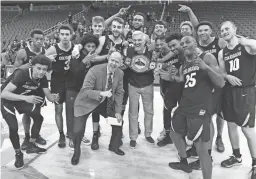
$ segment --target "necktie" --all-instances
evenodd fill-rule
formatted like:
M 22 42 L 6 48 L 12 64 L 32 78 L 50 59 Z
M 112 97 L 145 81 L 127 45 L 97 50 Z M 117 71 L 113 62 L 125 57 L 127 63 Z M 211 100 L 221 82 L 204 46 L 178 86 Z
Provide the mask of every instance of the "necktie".
M 107 116 L 115 117 L 114 116 L 114 109 L 113 111 L 114 107 L 114 100 L 113 102 L 112 97 L 108 98 L 107 99 L 107 108 L 106 106 Z M 107 90 L 113 89 L 112 88 L 112 73 L 109 73 L 108 76 L 108 81 Z

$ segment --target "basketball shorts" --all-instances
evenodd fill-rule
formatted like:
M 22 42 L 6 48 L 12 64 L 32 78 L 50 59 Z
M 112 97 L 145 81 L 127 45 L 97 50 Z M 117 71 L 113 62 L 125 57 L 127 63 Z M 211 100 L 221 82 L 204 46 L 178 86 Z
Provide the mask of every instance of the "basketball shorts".
M 223 103 L 222 107 L 224 119 L 225 120 L 229 122 L 233 122 L 242 127 L 254 127 L 255 125 L 255 110 L 256 100 L 255 87 L 234 88 L 226 87 L 224 89 Z
M 57 102 L 54 103 L 56 104 L 63 104 L 66 100 L 66 93 L 67 89 L 66 87 L 66 83 L 65 81 L 53 78 L 51 80 L 51 93 L 58 94 L 59 94 L 59 101 Z
M 183 137 L 187 136 L 188 139 L 195 142 L 200 138 L 205 142 L 208 142 L 210 139 L 210 129 L 211 117 L 212 116 L 208 115 L 197 117 L 189 117 L 176 113 L 174 113 L 174 115 L 172 119 L 171 120 L 171 130 L 182 135 Z
M 212 108 L 212 115 L 216 114 L 220 114 L 222 112 L 222 108 L 223 94 L 223 90 L 220 88 L 215 88 L 213 92 L 212 103 L 213 101 Z
M 176 107 L 179 102 L 181 98 L 182 92 L 182 88 L 183 90 L 182 84 L 174 82 L 172 83 L 171 83 L 165 91 L 163 98 L 164 98 L 164 104 L 166 109 L 171 110 Z

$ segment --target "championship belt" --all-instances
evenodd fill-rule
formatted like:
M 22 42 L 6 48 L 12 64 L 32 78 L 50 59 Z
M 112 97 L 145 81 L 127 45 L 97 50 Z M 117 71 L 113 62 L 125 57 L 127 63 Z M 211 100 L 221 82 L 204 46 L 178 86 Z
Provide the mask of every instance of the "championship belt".
M 120 68 L 123 69 L 129 68 L 138 73 L 143 73 L 152 70 L 166 69 L 172 65 L 173 64 L 159 62 L 155 61 L 150 62 L 150 61 L 146 56 L 142 55 L 137 55 L 132 58 L 132 59 L 128 57 L 124 60 L 124 62 L 121 66 Z

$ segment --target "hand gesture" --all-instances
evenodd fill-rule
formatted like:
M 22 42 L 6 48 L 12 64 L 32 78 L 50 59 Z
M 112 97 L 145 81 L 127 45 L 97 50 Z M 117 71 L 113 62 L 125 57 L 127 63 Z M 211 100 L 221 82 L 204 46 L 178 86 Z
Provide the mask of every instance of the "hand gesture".
M 178 73 L 178 69 L 173 65 L 172 64 L 170 72 L 172 76 L 176 76 Z
M 72 53 L 72 58 L 76 59 L 79 58 L 80 54 L 79 49 L 77 48 L 73 48 Z
M 241 45 L 245 46 L 243 45 L 246 45 L 246 42 L 249 40 L 243 36 L 238 35 L 236 34 L 237 39 L 238 37 L 238 41 Z
M 131 6 L 130 4 L 127 8 L 121 8 L 119 11 L 119 13 L 121 16 L 126 14 L 129 9 Z
M 117 117 L 118 123 L 122 122 L 122 115 L 120 113 L 116 113 L 115 115 L 116 119 Z
M 180 8 L 179 7 L 178 11 L 183 12 L 187 12 L 191 11 L 191 8 L 185 5 L 183 5 L 179 4 Z
M 47 58 L 49 58 L 52 62 L 56 62 L 55 57 L 56 59 L 57 54 L 51 54 L 53 55 L 48 55 Z
M 94 59 L 97 55 L 96 53 L 90 52 L 89 52 L 86 57 L 83 57 L 85 58 L 81 61 L 85 64 L 87 64 Z
M 241 86 L 242 84 L 240 79 L 236 77 L 231 75 L 227 75 L 226 78 L 229 83 L 234 86 Z
M 24 100 L 28 103 L 34 104 L 43 103 L 43 98 L 38 96 L 31 95 L 29 96 L 25 96 L 25 99 Z
M 100 94 L 101 96 L 110 98 L 112 95 L 112 91 L 111 93 L 112 89 L 109 89 L 111 90 L 101 92 Z
M 48 100 L 52 102 L 58 102 L 59 100 L 59 94 L 55 94 L 53 93 L 49 95 Z
M 162 70 L 163 69 L 159 69 L 159 74 L 161 79 L 168 81 L 171 81 L 172 77 L 171 79 L 172 74 L 171 76 L 170 72 Z
M 198 65 L 200 69 L 205 70 L 209 67 L 202 59 L 198 57 L 198 58 L 194 60 L 194 65 Z

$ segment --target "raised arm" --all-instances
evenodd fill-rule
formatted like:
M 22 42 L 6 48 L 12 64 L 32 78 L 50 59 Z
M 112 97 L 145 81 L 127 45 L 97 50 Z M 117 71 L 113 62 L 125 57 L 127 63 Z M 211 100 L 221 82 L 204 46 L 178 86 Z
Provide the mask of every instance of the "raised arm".
M 18 51 L 17 54 L 14 64 L 14 66 L 18 68 L 18 67 L 22 66 L 27 59 L 27 55 L 25 50 L 23 49 L 22 49 Z

